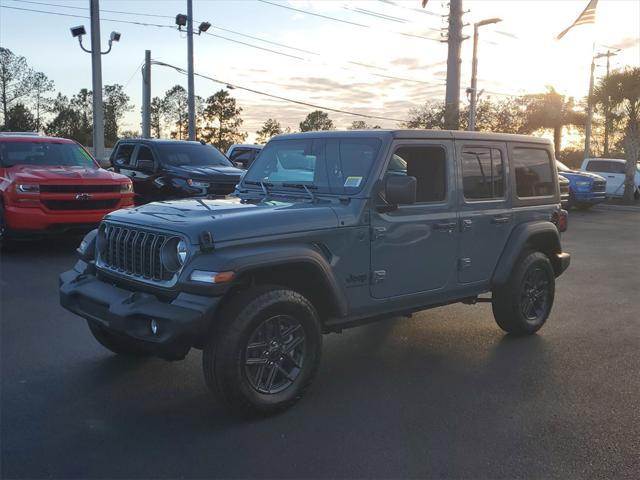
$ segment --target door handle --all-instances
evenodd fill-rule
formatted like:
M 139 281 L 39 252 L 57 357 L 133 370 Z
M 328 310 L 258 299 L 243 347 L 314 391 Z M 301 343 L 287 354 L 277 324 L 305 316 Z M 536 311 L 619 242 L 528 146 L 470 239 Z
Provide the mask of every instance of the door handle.
M 511 218 L 510 216 L 496 216 L 492 218 L 491 223 L 494 224 L 504 224 L 509 222 Z
M 444 223 L 438 223 L 434 225 L 434 229 L 438 230 L 451 232 L 452 231 L 456 228 L 457 224 L 454 222 L 448 222 Z

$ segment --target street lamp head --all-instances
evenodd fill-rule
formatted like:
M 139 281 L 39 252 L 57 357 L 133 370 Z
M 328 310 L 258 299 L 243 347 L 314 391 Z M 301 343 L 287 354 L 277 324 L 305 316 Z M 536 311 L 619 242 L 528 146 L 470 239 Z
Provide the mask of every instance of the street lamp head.
M 181 14 L 177 14 L 175 18 L 175 24 L 180 28 L 186 26 L 188 17 L 186 16 L 188 15 Z
M 211 26 L 211 24 L 210 23 L 205 21 L 205 22 L 200 23 L 199 28 L 198 26 L 199 32 L 206 32 Z
M 70 28 L 71 33 L 74 38 L 79 37 L 80 37 L 86 34 L 85 26 L 81 25 L 74 27 Z
M 474 25 L 478 27 L 490 24 L 498 23 L 502 21 L 502 19 L 498 17 L 494 17 L 494 18 L 485 19 L 478 22 Z
M 120 39 L 121 35 L 119 32 L 113 31 L 112 31 L 110 35 L 110 41 L 114 42 L 118 42 Z

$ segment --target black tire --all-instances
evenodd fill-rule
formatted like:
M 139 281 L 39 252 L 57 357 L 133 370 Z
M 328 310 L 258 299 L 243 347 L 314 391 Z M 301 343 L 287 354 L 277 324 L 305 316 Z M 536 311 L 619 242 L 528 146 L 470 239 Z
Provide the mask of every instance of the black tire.
M 552 266 L 548 257 L 541 252 L 527 252 L 521 256 L 514 268 L 506 284 L 492 292 L 492 306 L 494 317 L 500 328 L 509 333 L 516 335 L 530 335 L 535 333 L 544 325 L 553 305 L 555 290 L 555 276 Z
M 109 332 L 100 326 L 88 321 L 89 328 L 94 337 L 102 346 L 116 354 L 131 357 L 145 357 L 151 355 L 139 347 L 132 341 L 126 338 L 120 337 Z
M 234 297 L 221 313 L 217 327 L 212 330 L 203 351 L 203 369 L 206 382 L 211 391 L 235 412 L 245 415 L 267 415 L 286 409 L 299 400 L 315 375 L 320 361 L 322 342 L 322 332 L 316 309 L 303 295 L 284 287 L 274 286 L 252 287 Z
M 8 231 L 6 225 L 4 210 L 4 205 L 1 199 L 0 201 L 0 250 L 4 247 L 8 245 L 7 237 Z

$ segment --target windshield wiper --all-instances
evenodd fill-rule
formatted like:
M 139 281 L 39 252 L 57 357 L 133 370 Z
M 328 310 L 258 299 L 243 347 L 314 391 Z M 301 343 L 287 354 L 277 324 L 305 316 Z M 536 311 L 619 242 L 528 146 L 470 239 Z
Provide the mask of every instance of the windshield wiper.
M 246 181 L 245 179 L 244 183 L 246 184 L 253 185 L 257 185 L 261 186 L 262 189 L 265 196 L 265 197 L 269 196 L 269 192 L 267 187 L 269 187 L 273 186 L 273 184 L 266 182 L 261 181 L 263 180 L 257 181 Z
M 304 183 L 283 183 L 282 186 L 284 187 L 304 189 L 306 192 L 310 197 L 313 203 L 314 201 L 315 203 L 315 196 L 312 190 L 316 190 L 319 188 L 313 184 L 309 185 Z

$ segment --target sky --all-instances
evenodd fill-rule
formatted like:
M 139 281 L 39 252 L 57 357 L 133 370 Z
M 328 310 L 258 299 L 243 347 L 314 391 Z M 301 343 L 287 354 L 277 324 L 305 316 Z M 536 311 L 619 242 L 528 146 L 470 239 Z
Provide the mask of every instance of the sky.
M 439 41 L 446 22 L 447 7 L 444 1 L 429 0 L 426 9 L 420 8 L 421 0 L 268 0 L 194 0 L 194 20 L 211 22 L 210 34 L 194 38 L 195 72 L 224 81 L 222 85 L 203 78 L 195 78 L 196 95 L 206 98 L 229 83 L 322 106 L 386 118 L 390 120 L 362 120 L 385 127 L 395 127 L 408 116 L 409 110 L 430 101 L 443 100 L 445 92 L 447 45 Z M 465 35 L 472 36 L 474 22 L 491 17 L 502 17 L 501 23 L 481 27 L 478 48 L 478 88 L 494 98 L 544 91 L 548 85 L 569 96 L 583 97 L 587 94 L 592 51 L 605 52 L 608 47 L 623 48 L 611 61 L 612 69 L 640 65 L 640 0 L 599 0 L 596 24 L 576 27 L 558 42 L 556 35 L 571 24 L 585 7 L 589 0 L 463 0 Z M 186 0 L 100 0 L 103 51 L 112 29 L 122 33 L 121 39 L 102 60 L 104 84 L 122 83 L 135 106 L 123 120 L 122 129 L 140 130 L 142 84 L 140 69 L 146 48 L 151 50 L 153 59 L 186 68 L 187 37 L 175 28 L 173 18 L 178 13 L 186 13 Z M 91 85 L 91 60 L 70 35 L 69 28 L 83 23 L 89 32 L 89 23 L 88 16 L 89 0 L 0 0 L 0 45 L 26 57 L 30 65 L 55 81 L 56 89 L 69 96 Z M 243 127 L 251 141 L 266 118 L 274 118 L 294 130 L 313 108 L 289 103 L 237 89 L 230 91 L 242 108 Z M 166 67 L 152 67 L 152 95 L 160 96 L 174 84 L 188 85 L 186 76 Z M 472 39 L 463 41 L 461 89 L 470 84 Z M 345 128 L 360 117 L 329 112 L 336 128 Z M 597 62 L 596 78 L 605 74 L 605 59 Z M 121 21 L 164 25 L 160 27 L 132 24 Z M 463 89 L 460 102 L 467 102 Z

